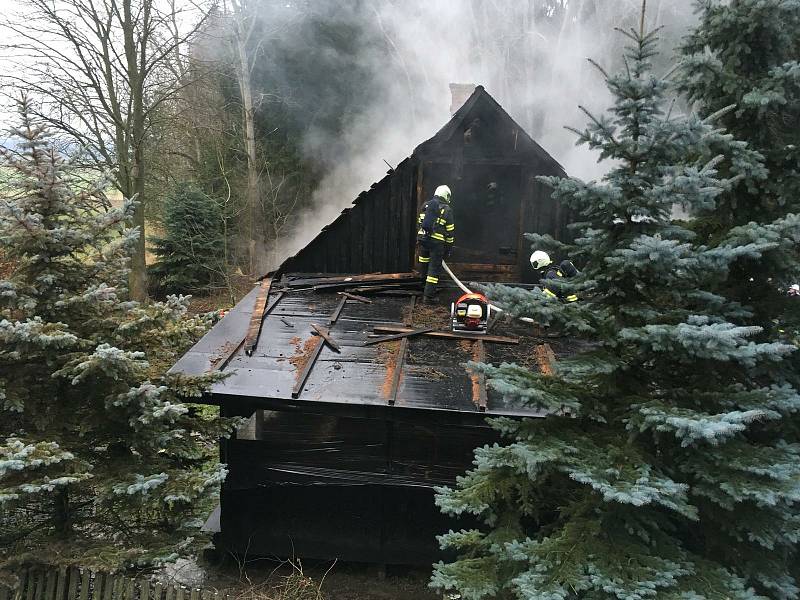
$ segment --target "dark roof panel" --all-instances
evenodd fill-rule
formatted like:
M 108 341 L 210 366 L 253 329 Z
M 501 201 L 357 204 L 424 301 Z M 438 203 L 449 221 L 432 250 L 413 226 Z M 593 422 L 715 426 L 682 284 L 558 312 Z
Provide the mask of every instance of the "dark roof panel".
M 414 151 L 414 155 L 423 154 L 431 147 L 449 142 L 455 135 L 464 131 L 468 122 L 474 112 L 485 104 L 487 109 L 492 111 L 520 133 L 521 144 L 537 158 L 542 161 L 554 171 L 553 175 L 566 176 L 564 168 L 526 132 L 484 88 L 479 85 L 463 105 L 452 117 L 434 136 L 417 146 Z
M 258 343 L 252 356 L 246 356 L 239 345 L 247 330 L 248 314 L 255 300 L 255 289 L 173 367 L 173 371 L 196 374 L 210 370 L 233 352 L 223 369 L 230 376 L 212 388 L 209 402 L 216 403 L 223 397 L 226 405 L 233 406 L 239 401 L 257 405 L 260 400 L 286 402 L 307 411 L 328 410 L 333 406 L 356 405 L 403 413 L 407 409 L 468 413 L 483 418 L 473 401 L 474 381 L 464 364 L 472 358 L 472 341 L 421 337 L 410 338 L 399 380 L 396 405 L 389 405 L 398 362 L 399 341 L 363 346 L 378 325 L 401 325 L 411 317 L 414 324 L 447 329 L 450 297 L 457 294 L 456 290 L 443 292 L 443 304 L 438 307 L 419 306 L 410 314 L 411 300 L 407 297 L 375 296 L 371 305 L 348 300 L 338 320 L 330 329 L 331 336 L 341 347 L 340 354 L 324 346 L 299 396 L 294 399 L 292 393 L 317 339 L 312 333 L 312 323 L 325 326 L 342 297 L 334 293 L 287 292 L 264 321 Z M 521 335 L 518 345 L 485 344 L 487 362 L 498 363 L 511 360 L 528 364 L 534 355 L 534 346 L 542 342 L 529 326 L 509 324 L 515 335 Z M 511 405 L 497 393 L 489 390 L 488 415 L 540 415 L 536 409 Z M 505 335 L 505 327 L 498 325 L 496 334 Z

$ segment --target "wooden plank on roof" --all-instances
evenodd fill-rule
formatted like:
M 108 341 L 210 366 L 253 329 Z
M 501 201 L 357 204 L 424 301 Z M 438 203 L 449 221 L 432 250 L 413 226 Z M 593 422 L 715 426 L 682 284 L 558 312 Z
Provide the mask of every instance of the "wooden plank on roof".
M 402 339 L 396 355 L 389 358 L 387 365 L 387 378 L 391 376 L 388 393 L 386 397 L 388 404 L 391 406 L 396 404 L 406 359 L 408 348 L 410 344 L 410 340 L 407 336 Z M 409 309 L 403 316 L 405 325 L 411 326 L 417 298 L 413 297 L 409 301 Z
M 484 334 L 455 333 L 450 331 L 431 331 L 431 332 L 420 334 L 429 337 L 448 339 L 480 340 L 491 343 L 512 344 L 519 344 L 519 338 Z M 380 325 L 374 327 L 373 331 L 380 334 L 385 333 L 389 334 L 402 333 L 407 333 L 414 330 L 406 327 L 391 325 Z
M 307 359 L 301 371 L 298 375 L 295 385 L 292 391 L 292 398 L 297 399 L 305 386 L 305 384 L 321 352 L 324 343 L 322 338 L 318 337 L 315 341 L 315 345 L 311 353 Z
M 326 328 L 320 325 L 314 323 L 310 323 L 312 328 L 335 352 L 340 353 L 342 348 L 332 339 L 330 335 L 330 331 Z
M 297 377 L 295 385 L 292 391 L 292 398 L 297 399 L 302 392 L 313 368 L 318 359 L 324 345 L 323 338 L 321 334 L 315 341 L 314 347 Z M 330 318 L 330 325 L 333 326 L 341 313 L 342 308 L 347 299 L 343 297 L 339 305 Z
M 266 308 L 271 285 L 271 279 L 266 279 L 261 282 L 259 291 L 255 300 L 244 344 L 244 351 L 249 357 L 253 353 L 262 327 L 263 319 Z
M 399 281 L 418 281 L 418 276 L 412 272 L 401 272 L 399 273 L 374 273 L 359 275 L 345 275 L 296 279 L 287 283 L 288 288 L 299 288 L 313 286 L 322 286 L 339 284 L 343 283 L 353 285 L 376 282 L 379 283 Z
M 488 395 L 487 392 L 485 374 L 470 371 L 470 378 L 472 382 L 472 399 L 479 411 L 484 412 L 487 410 Z M 483 340 L 477 340 L 473 342 L 472 353 L 472 358 L 474 362 L 483 363 L 486 359 L 484 344 Z
M 338 319 L 342 312 L 345 305 L 347 301 L 347 297 L 342 297 L 340 301 L 329 319 L 328 324 L 332 326 Z
M 388 401 L 388 405 L 395 405 L 396 402 L 403 369 L 405 365 L 405 361 L 409 344 L 409 337 L 403 337 L 396 358 L 394 371 Z
M 373 303 L 373 301 L 365 297 L 350 293 L 345 291 L 345 292 L 340 291 L 336 294 L 346 297 L 345 298 L 360 302 L 362 303 L 371 304 Z
M 537 345 L 534 350 L 537 363 L 542 374 L 548 376 L 552 376 L 555 372 L 556 366 L 556 358 L 549 344 L 543 343 L 544 344 Z
M 360 294 L 377 294 L 389 291 L 395 291 L 404 292 L 403 296 L 412 293 L 421 292 L 421 284 L 419 278 L 416 281 L 393 284 L 370 284 L 369 286 L 365 286 L 350 288 L 349 289 Z
M 433 327 L 426 327 L 428 328 L 411 329 L 401 332 L 373 339 L 365 341 L 362 345 L 367 346 L 392 341 L 399 339 L 407 339 L 407 338 L 432 332 L 436 329 Z M 375 327 L 376 331 L 379 328 Z

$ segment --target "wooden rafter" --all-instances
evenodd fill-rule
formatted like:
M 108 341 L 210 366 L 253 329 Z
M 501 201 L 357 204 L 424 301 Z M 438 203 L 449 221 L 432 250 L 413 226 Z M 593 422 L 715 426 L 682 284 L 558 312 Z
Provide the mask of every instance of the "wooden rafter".
M 456 333 L 449 331 L 430 331 L 430 332 L 419 334 L 429 337 L 448 339 L 477 340 L 490 343 L 513 344 L 519 344 L 519 338 L 484 334 Z M 378 334 L 405 334 L 414 331 L 412 328 L 392 325 L 381 325 L 373 327 L 373 331 Z
M 472 398 L 473 402 L 481 412 L 487 411 L 488 395 L 486 385 L 485 374 L 471 371 L 470 376 L 472 383 Z M 486 357 L 484 344 L 482 340 L 473 341 L 472 354 L 473 362 L 485 363 Z
M 549 344 L 543 343 L 535 347 L 535 357 L 541 373 L 547 376 L 552 376 L 555 372 L 556 358 Z

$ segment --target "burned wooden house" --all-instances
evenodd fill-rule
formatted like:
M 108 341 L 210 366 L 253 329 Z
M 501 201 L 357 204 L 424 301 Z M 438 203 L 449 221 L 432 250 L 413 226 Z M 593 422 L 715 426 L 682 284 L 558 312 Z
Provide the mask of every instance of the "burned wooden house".
M 516 123 L 510 115 L 479 85 L 447 124 L 378 182 L 362 194 L 309 244 L 281 266 L 281 272 L 349 273 L 406 272 L 414 269 L 417 208 L 433 194 L 438 185 L 447 184 L 453 192 L 453 209 L 458 232 L 456 245 L 448 262 L 457 274 L 469 279 L 517 282 L 524 280 L 528 272 L 529 245 L 523 238 L 523 232 L 549 233 L 560 240 L 566 235 L 567 212 L 552 200 L 548 187 L 535 178 L 540 175 L 565 176 L 563 168 Z
M 495 433 L 485 424 L 486 415 L 537 416 L 530 408 L 512 405 L 464 365 L 469 360 L 497 363 L 507 361 L 546 369 L 551 355 L 530 325 L 505 321 L 483 336 L 449 331 L 449 304 L 458 290 L 445 290 L 441 307 L 417 304 L 419 284 L 414 268 L 417 209 L 442 182 L 451 186 L 458 238 L 449 265 L 462 280 L 520 282 L 527 276 L 529 248 L 521 233 L 531 231 L 564 237 L 567 217 L 536 175 L 564 175 L 563 169 L 524 131 L 483 88 L 478 86 L 443 128 L 373 186 L 268 279 L 261 282 L 172 368 L 192 375 L 222 368 L 230 376 L 210 390 L 203 401 L 220 406 L 222 413 L 250 419 L 233 439 L 221 441 L 221 453 L 230 470 L 222 489 L 215 542 L 218 547 L 249 556 L 293 556 L 390 563 L 428 563 L 438 555 L 435 535 L 454 526 L 434 507 L 434 487 L 450 484 L 471 465 L 473 448 L 495 440 Z M 412 337 L 402 337 L 411 330 L 427 330 Z

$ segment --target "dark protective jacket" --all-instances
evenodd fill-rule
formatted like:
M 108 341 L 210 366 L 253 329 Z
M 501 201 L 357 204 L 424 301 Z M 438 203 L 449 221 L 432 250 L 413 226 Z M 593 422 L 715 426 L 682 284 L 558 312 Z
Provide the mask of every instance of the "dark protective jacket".
M 455 227 L 452 208 L 449 203 L 441 198 L 435 196 L 423 205 L 418 218 L 418 241 L 432 241 L 452 246 L 455 240 Z
M 565 294 L 563 290 L 559 289 L 555 286 L 548 286 L 548 280 L 554 280 L 575 277 L 579 272 L 572 262 L 568 260 L 564 260 L 557 268 L 551 267 L 547 272 L 542 280 L 544 293 L 549 296 L 560 298 L 568 302 L 573 302 L 579 299 L 576 294 Z

